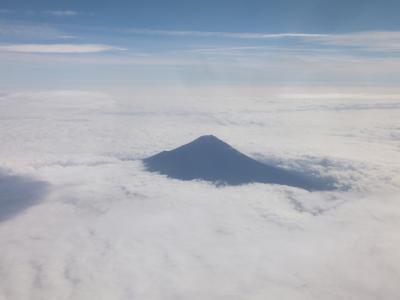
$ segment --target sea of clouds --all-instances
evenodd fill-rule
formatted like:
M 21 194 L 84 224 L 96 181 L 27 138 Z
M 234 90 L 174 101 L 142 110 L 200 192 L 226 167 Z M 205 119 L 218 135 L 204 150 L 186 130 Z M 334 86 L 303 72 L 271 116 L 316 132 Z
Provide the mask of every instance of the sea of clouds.
M 121 94 L 110 92 L 82 91 L 5 92 L 0 94 L 0 300 L 98 299 L 394 299 L 400 298 L 400 131 L 400 96 L 378 94 L 366 96 L 358 93 L 334 93 L 313 89 L 297 92 L 281 89 L 212 87 L 180 88 L 148 87 Z M 333 178 L 338 182 L 336 191 L 312 192 L 285 186 L 258 184 L 230 187 L 219 187 L 200 181 L 183 182 L 145 171 L 140 160 L 163 150 L 172 149 L 205 134 L 213 134 L 249 156 L 279 166 Z

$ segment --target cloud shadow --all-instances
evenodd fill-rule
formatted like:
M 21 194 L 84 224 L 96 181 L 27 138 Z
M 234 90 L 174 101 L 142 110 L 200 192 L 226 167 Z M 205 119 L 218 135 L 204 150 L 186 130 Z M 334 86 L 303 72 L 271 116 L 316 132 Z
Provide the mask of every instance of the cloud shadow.
M 16 216 L 23 211 L 39 202 L 46 194 L 48 190 L 48 183 L 23 176 L 11 175 L 1 170 L 0 171 L 0 223 Z

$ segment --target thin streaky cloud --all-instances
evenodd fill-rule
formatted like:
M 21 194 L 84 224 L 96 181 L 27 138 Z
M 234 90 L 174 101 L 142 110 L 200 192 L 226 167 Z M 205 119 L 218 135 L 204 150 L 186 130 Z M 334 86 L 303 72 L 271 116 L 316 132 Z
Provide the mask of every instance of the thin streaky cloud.
M 50 15 L 64 17 L 73 16 L 77 16 L 79 13 L 77 11 L 69 10 L 49 10 L 51 11 L 46 11 L 45 13 Z
M 341 34 L 332 34 L 324 36 L 317 37 L 311 38 L 316 41 L 323 44 L 333 46 L 352 47 L 368 49 L 373 50 L 400 51 L 400 31 L 367 31 L 365 32 L 357 32 Z
M 128 34 L 155 35 L 166 36 L 189 37 L 201 37 L 205 38 L 210 37 L 218 37 L 223 38 L 256 40 L 283 39 L 299 39 L 305 42 L 312 42 L 317 44 L 326 45 L 333 47 L 352 47 L 362 49 L 378 51 L 400 51 L 400 31 L 376 31 L 352 32 L 340 34 L 318 33 L 280 33 L 232 32 L 193 31 L 177 30 L 158 30 L 146 29 L 126 28 L 124 29 L 118 29 L 119 32 Z
M 385 100 L 400 100 L 400 94 L 390 93 L 353 93 L 333 92 L 328 93 L 292 93 L 282 94 L 278 95 L 279 98 L 284 99 L 324 99 L 328 100 L 330 99 L 334 100 L 337 99 L 341 99 L 352 100 L 350 99 L 359 100 L 374 100 L 378 99 Z
M 323 34 L 301 33 L 272 33 L 274 34 L 266 33 L 250 33 L 228 32 L 196 31 L 174 30 L 159 30 L 143 29 L 129 28 L 127 29 L 120 29 L 120 31 L 127 33 L 154 35 L 177 36 L 212 37 L 224 37 L 228 38 L 251 39 L 264 39 L 287 38 L 297 38 L 318 37 L 322 37 L 327 35 Z
M 7 45 L 0 45 L 0 52 L 6 52 L 29 53 L 93 53 L 117 50 L 123 51 L 127 49 L 112 46 L 108 45 L 98 44 L 11 44 Z
M 197 53 L 202 54 L 202 53 L 206 54 L 231 55 L 252 55 L 265 53 L 269 53 L 279 51 L 279 52 L 302 53 L 306 53 L 310 52 L 315 53 L 335 53 L 342 52 L 338 49 L 330 49 L 319 47 L 293 46 L 274 46 L 269 45 L 265 46 L 243 46 L 221 47 L 213 46 L 195 47 L 191 49 L 187 50 L 181 50 L 178 52 Z
M 79 37 L 72 35 L 61 35 L 57 36 L 57 38 L 64 39 L 75 39 L 79 38 Z
M 12 22 L 0 22 L 0 36 L 4 36 L 16 38 L 32 38 L 39 39 L 56 38 L 61 35 L 64 35 L 64 33 L 55 27 L 47 24 L 24 23 Z
M 166 36 L 201 38 L 210 38 L 214 37 L 230 39 L 253 40 L 280 40 L 293 39 L 305 46 L 308 44 L 315 46 L 323 46 L 325 50 L 327 45 L 330 49 L 363 50 L 382 52 L 395 52 L 400 51 L 400 31 L 375 31 L 351 32 L 339 34 L 323 33 L 309 33 L 305 32 L 299 33 L 288 32 L 278 33 L 241 32 L 203 31 L 171 30 L 144 29 L 136 28 L 110 28 L 98 26 L 93 27 L 89 26 L 84 26 L 80 29 L 88 29 L 100 31 L 105 35 L 110 33 L 119 34 L 132 34 L 143 35 Z M 18 37 L 39 37 L 56 38 L 62 36 L 71 36 L 61 31 L 55 26 L 47 24 L 37 24 L 0 22 L 0 35 L 6 35 Z M 48 11 L 49 14 L 70 16 L 83 13 L 71 10 L 60 10 L 58 11 Z M 297 48 L 297 44 L 291 44 L 289 47 Z

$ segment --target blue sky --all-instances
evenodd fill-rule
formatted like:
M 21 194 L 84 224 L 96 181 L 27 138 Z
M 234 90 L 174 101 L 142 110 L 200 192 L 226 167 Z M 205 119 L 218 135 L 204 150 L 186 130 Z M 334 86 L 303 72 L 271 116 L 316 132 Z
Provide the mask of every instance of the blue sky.
M 0 75 L 2 89 L 25 87 L 44 87 L 51 84 L 67 88 L 101 86 L 105 83 L 122 85 L 135 83 L 182 84 L 358 84 L 394 85 L 399 83 L 400 22 L 397 13 L 400 9 L 400 1 L 379 1 L 211 1 L 2 1 L 0 7 L 0 61 L 3 66 Z
M 335 1 L 319 0 L 306 0 L 298 1 L 294 0 L 270 1 L 255 0 L 249 1 L 237 0 L 167 1 L 154 0 L 142 1 L 96 1 L 92 0 L 80 1 L 13 1 L 2 1 L 2 9 L 12 11 L 8 17 L 42 22 L 68 23 L 68 20 L 56 18 L 66 12 L 65 16 L 74 16 L 74 22 L 85 25 L 120 26 L 129 26 L 142 28 L 178 30 L 221 31 L 281 32 L 286 31 L 330 32 L 338 32 L 372 30 L 395 30 L 399 28 L 398 12 L 400 8 L 400 2 L 393 0 L 376 1 L 372 0 L 339 0 Z M 54 14 L 50 12 L 60 12 Z

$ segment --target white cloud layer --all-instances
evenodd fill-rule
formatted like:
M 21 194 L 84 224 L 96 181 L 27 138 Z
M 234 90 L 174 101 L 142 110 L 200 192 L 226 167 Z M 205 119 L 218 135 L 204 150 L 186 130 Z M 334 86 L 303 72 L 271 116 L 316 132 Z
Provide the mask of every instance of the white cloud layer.
M 0 177 L 13 182 L 15 186 L 29 194 L 30 182 L 46 183 L 47 190 L 42 192 L 40 200 L 0 223 L 0 299 L 229 299 L 396 299 L 400 297 L 398 286 L 400 278 L 399 198 L 400 190 L 399 121 L 400 99 L 388 97 L 384 99 L 353 97 L 340 98 L 339 95 L 362 94 L 360 89 L 335 90 L 338 97 L 330 97 L 335 89 L 304 88 L 300 90 L 282 87 L 271 90 L 261 87 L 153 87 L 147 88 L 134 87 L 124 95 L 112 96 L 99 92 L 59 91 L 0 93 Z M 201 182 L 182 182 L 144 171 L 139 159 L 163 150 L 174 148 L 202 134 L 214 134 L 243 152 L 268 162 L 300 170 L 333 176 L 350 189 L 331 192 L 311 193 L 295 188 L 259 184 L 220 188 Z M 396 90 L 376 90 L 375 94 L 397 94 Z M 315 97 L 302 97 L 308 93 Z
M 9 44 L 7 45 L 0 45 L 0 52 L 6 52 L 29 53 L 93 53 L 109 51 L 118 50 L 127 50 L 125 49 L 112 46 L 108 45 L 98 44 Z

